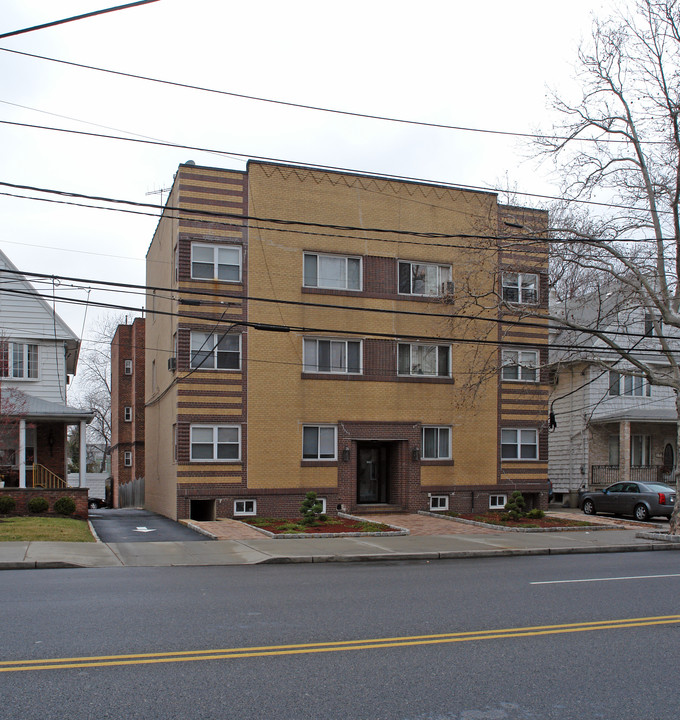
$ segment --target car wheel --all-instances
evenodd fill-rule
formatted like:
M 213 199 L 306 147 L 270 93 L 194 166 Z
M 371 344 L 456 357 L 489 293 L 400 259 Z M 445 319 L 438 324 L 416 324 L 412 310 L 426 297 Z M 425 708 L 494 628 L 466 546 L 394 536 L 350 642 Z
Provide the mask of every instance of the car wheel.
M 634 509 L 634 516 L 636 520 L 643 522 L 649 520 L 649 512 L 645 506 L 639 503 Z
M 98 507 L 98 505 L 96 501 L 95 500 L 91 500 L 88 505 L 89 508 L 92 509 L 97 509 Z
M 583 512 L 588 515 L 595 515 L 596 513 L 595 507 L 593 501 L 589 499 L 586 499 L 583 504 Z

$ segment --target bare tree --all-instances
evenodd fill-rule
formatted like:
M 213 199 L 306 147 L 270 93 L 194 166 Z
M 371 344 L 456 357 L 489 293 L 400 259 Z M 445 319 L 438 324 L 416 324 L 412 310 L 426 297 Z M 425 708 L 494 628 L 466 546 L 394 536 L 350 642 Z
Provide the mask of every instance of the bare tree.
M 111 341 L 118 325 L 125 322 L 125 316 L 120 314 L 106 316 L 85 343 L 88 347 L 81 355 L 79 362 L 79 370 L 73 391 L 80 404 L 91 409 L 94 414 L 93 420 L 88 426 L 88 444 L 98 445 L 101 450 L 99 456 L 100 472 L 105 470 L 106 458 L 110 448 L 111 436 Z
M 555 95 L 553 104 L 564 120 L 553 136 L 539 142 L 539 152 L 552 160 L 562 182 L 563 213 L 551 222 L 553 266 L 557 273 L 556 287 L 562 300 L 599 292 L 598 311 L 585 316 L 568 308 L 553 317 L 574 331 L 570 340 L 576 343 L 588 336 L 599 350 L 606 348 L 610 357 L 598 350 L 592 358 L 603 366 L 647 379 L 650 384 L 666 386 L 675 393 L 677 414 L 680 419 L 680 369 L 677 362 L 680 345 L 680 211 L 680 9 L 679 0 L 634 0 L 613 18 L 595 21 L 591 41 L 578 52 L 578 74 L 583 94 L 574 102 Z M 635 326 L 626 321 L 628 313 L 643 311 L 650 320 L 652 331 L 635 332 Z M 678 532 L 677 504 L 671 522 L 671 533 Z M 589 212 L 573 209 L 585 200 L 591 203 Z M 680 425 L 678 421 L 676 448 L 680 448 Z M 676 483 L 680 475 L 680 463 L 676 463 Z

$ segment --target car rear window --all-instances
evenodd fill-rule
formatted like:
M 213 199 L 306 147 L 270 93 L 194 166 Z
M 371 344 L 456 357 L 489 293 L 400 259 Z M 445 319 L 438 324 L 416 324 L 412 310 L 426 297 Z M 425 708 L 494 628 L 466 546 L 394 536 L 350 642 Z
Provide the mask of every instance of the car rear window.
M 672 487 L 664 484 L 658 483 L 646 483 L 646 487 L 650 490 L 654 492 L 675 492 L 675 489 Z

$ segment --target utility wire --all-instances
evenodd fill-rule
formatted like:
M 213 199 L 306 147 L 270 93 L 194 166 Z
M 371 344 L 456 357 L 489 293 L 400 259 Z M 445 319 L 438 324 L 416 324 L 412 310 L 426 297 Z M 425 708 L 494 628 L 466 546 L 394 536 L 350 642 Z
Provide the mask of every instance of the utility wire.
M 137 6 L 149 4 L 153 2 L 157 2 L 160 0 L 139 0 L 135 2 L 96 11 L 42 24 L 2 34 L 0 34 L 1 39 L 31 32 L 38 30 L 63 24 L 104 14 L 126 9 Z
M 418 183 L 493 194 L 505 192 L 505 190 L 465 184 L 457 184 L 409 176 L 401 176 L 383 173 L 369 173 L 365 171 L 345 168 L 337 166 L 308 163 L 303 163 L 282 159 L 201 147 L 161 141 L 132 138 L 47 126 L 3 120 L 0 120 L 0 124 L 72 134 L 103 139 L 116 140 L 158 146 L 191 150 L 239 158 L 285 165 L 302 169 L 311 169 L 352 174 L 364 177 Z M 637 211 L 637 207 L 584 199 L 574 198 L 569 201 L 587 205 Z M 551 195 L 513 190 L 513 194 L 525 197 L 530 197 L 545 200 L 553 200 L 564 201 L 564 198 Z M 670 211 L 660 211 L 668 215 Z
M 475 133 L 532 139 L 565 141 L 574 139 L 584 142 L 626 144 L 629 141 L 610 138 L 587 138 L 509 131 L 462 126 L 377 115 L 281 100 L 239 93 L 174 81 L 167 80 L 80 63 L 0 47 L 2 51 L 33 58 L 113 75 L 165 85 L 271 104 L 345 116 L 415 126 Z M 664 141 L 647 141 L 643 144 L 664 144 Z
M 273 324 L 254 321 L 238 320 L 224 319 L 230 325 L 236 325 L 271 332 L 324 333 L 339 335 L 361 336 L 383 338 L 392 340 L 396 339 L 411 340 L 418 342 L 427 341 L 438 343 L 446 342 L 464 344 L 491 345 L 499 347 L 525 347 L 533 349 L 547 346 L 547 342 L 526 342 L 522 341 L 422 335 L 411 335 L 394 332 L 389 333 L 341 328 L 317 327 Z M 145 312 L 149 315 L 158 315 L 181 318 L 187 321 L 199 321 L 214 322 L 214 316 L 202 316 L 189 311 L 177 312 L 142 308 L 117 304 L 63 297 L 56 297 L 55 301 L 77 305 L 88 304 L 93 306 L 139 313 Z M 554 343 L 549 346 L 554 349 L 577 350 L 593 350 L 592 346 L 576 345 L 565 345 Z M 8 289 L 3 289 L 0 292 L 33 297 L 44 297 L 35 291 Z M 611 347 L 597 348 L 598 353 L 611 353 L 615 358 L 620 354 Z M 640 348 L 637 353 L 659 356 L 659 350 Z M 617 334 L 639 337 L 639 334 L 622 332 Z M 521 327 L 523 323 L 517 323 Z

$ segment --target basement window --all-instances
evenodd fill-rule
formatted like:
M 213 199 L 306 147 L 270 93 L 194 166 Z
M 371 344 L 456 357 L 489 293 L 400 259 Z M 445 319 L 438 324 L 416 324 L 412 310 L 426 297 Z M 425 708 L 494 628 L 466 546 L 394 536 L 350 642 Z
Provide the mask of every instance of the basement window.
M 430 511 L 449 510 L 449 497 L 446 495 L 432 495 L 430 498 Z
M 489 509 L 494 510 L 500 509 L 504 509 L 507 502 L 507 495 L 491 495 L 489 498 Z
M 238 500 L 234 501 L 234 516 L 249 516 L 256 515 L 256 500 L 252 499 L 245 500 Z

